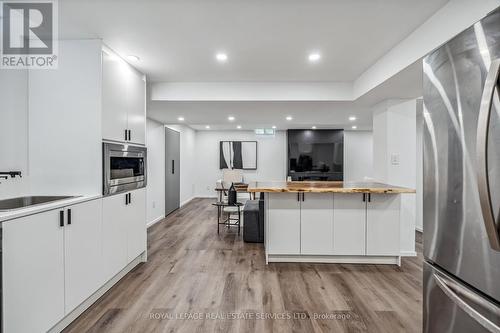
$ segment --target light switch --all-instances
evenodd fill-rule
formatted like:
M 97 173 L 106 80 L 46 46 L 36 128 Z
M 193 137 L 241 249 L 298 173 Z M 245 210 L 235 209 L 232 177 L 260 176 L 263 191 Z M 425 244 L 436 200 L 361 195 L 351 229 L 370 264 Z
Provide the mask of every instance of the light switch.
M 400 163 L 400 155 L 397 153 L 392 153 L 391 156 L 391 164 L 394 165 L 399 165 Z

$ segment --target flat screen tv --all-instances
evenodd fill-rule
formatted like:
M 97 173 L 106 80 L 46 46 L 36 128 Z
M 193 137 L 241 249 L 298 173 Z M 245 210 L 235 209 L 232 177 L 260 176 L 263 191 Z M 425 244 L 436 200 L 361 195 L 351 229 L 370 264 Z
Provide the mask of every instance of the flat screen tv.
M 343 143 L 344 135 L 343 130 L 294 130 L 287 130 L 288 152 L 288 175 L 294 180 L 343 180 Z

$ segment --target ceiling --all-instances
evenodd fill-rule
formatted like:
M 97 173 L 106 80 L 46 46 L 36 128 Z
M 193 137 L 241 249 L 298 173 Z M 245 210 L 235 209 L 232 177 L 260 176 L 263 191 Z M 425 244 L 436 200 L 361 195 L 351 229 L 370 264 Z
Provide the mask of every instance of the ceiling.
M 443 0 L 280 0 L 197 0 L 138 0 L 65 0 L 59 2 L 59 28 L 61 38 L 102 38 L 106 44 L 123 56 L 131 54 L 141 58 L 134 65 L 148 76 L 148 81 L 189 81 L 193 82 L 236 81 L 352 81 L 447 2 Z M 307 54 L 312 51 L 319 51 L 322 56 L 319 62 L 312 64 L 307 61 Z M 215 60 L 215 52 L 225 51 L 230 59 L 223 65 Z

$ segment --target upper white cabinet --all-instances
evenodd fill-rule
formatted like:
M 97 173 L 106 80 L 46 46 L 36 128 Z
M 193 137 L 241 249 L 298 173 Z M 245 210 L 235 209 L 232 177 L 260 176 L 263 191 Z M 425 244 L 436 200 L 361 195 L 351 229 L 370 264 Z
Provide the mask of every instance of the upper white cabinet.
M 366 235 L 366 251 L 367 255 L 377 255 L 381 256 L 388 255 L 400 255 L 400 195 L 386 194 L 373 194 L 368 197 L 366 215 L 366 226 L 367 230 Z
M 266 237 L 268 237 L 268 252 L 274 254 L 300 254 L 300 203 L 298 193 L 270 193 L 269 196 L 268 225 L 268 233 Z
M 60 225 L 60 211 L 56 210 L 38 214 L 6 222 L 2 224 L 3 234 L 2 238 L 3 258 L 3 332 L 46 332 L 63 317 L 65 312 L 64 299 L 64 227 Z
M 70 312 L 80 304 L 90 295 L 96 291 L 103 284 L 104 280 L 102 259 L 102 200 L 94 200 L 65 208 L 65 225 L 64 229 L 65 245 L 65 303 L 66 313 Z
M 334 233 L 334 253 L 337 255 L 365 255 L 365 251 L 366 205 L 366 194 L 359 193 L 339 194 L 334 194 Z
M 144 75 L 135 69 L 109 50 L 105 49 L 102 53 L 102 123 L 103 139 L 122 142 L 129 142 L 139 144 L 145 144 L 146 108 L 146 84 Z
M 301 217 L 301 254 L 315 255 L 328 254 L 332 254 L 333 248 L 334 209 L 334 197 L 333 193 L 300 193 L 301 207 L 300 211 Z

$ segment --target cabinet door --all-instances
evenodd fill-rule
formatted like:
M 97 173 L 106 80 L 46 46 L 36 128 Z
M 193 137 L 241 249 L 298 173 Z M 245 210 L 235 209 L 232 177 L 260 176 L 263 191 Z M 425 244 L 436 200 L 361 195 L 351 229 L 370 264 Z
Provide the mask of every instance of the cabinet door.
M 268 205 L 268 243 L 269 245 L 268 254 L 300 254 L 300 204 L 297 193 L 270 193 Z
M 367 218 L 366 222 L 367 228 L 367 255 L 400 255 L 400 195 L 396 194 L 372 194 L 371 199 L 367 204 Z
M 128 212 L 127 223 L 127 251 L 128 263 L 146 250 L 146 189 L 143 188 L 130 192 L 131 203 L 127 207 Z
M 121 193 L 113 196 L 103 198 L 103 219 L 102 223 L 103 227 L 103 269 L 105 280 L 106 281 L 110 279 L 126 266 L 127 262 L 127 223 L 129 211 L 126 204 L 126 194 Z
M 130 83 L 130 77 L 133 77 L 128 65 L 121 59 L 115 56 L 102 51 L 102 131 L 103 139 L 118 141 L 125 141 L 125 131 L 127 128 L 127 115 L 129 99 L 127 95 L 131 89 L 127 88 Z
M 130 131 L 130 142 L 138 144 L 145 144 L 146 118 L 146 83 L 144 77 L 141 73 L 134 71 L 131 74 L 127 95 L 128 105 L 128 128 Z
M 93 200 L 66 208 L 66 225 L 64 229 L 65 235 L 65 301 L 66 313 L 70 312 L 96 291 L 103 284 L 104 280 L 102 260 L 102 200 Z
M 333 193 L 304 193 L 300 195 L 303 199 L 301 202 L 301 216 L 300 220 L 301 230 L 301 254 L 318 255 L 330 255 L 333 251 L 333 223 L 334 219 L 333 210 L 334 205 L 333 198 Z
M 365 255 L 366 215 L 366 203 L 363 199 L 363 194 L 356 193 L 354 194 L 348 194 L 334 193 L 334 229 L 333 233 L 334 237 L 334 255 Z
M 3 232 L 2 246 L 3 254 L 3 310 L 4 332 L 46 332 L 64 316 L 64 228 L 59 225 L 59 210 L 55 210 L 17 219 L 2 224 Z

